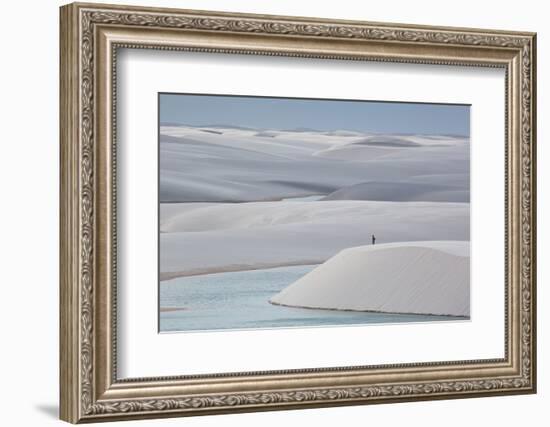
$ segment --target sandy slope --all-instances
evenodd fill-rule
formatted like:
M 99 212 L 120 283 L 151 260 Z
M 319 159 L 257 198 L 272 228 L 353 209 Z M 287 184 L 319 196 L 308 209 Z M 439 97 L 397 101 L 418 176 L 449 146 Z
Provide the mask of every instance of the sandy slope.
M 381 200 L 404 201 L 428 201 L 451 202 L 469 202 L 470 196 L 469 191 L 460 186 L 440 184 L 424 183 L 405 181 L 400 182 L 370 182 L 362 183 L 342 188 L 326 196 L 321 200 Z
M 409 135 L 373 135 L 342 131 L 325 132 L 317 131 L 288 131 L 237 129 L 220 126 L 205 128 L 162 126 L 160 138 L 160 202 L 232 202 L 274 200 L 281 198 L 314 194 L 328 194 L 343 188 L 370 181 L 408 181 L 420 175 L 431 184 L 439 184 L 442 175 L 469 175 L 469 140 L 461 137 Z M 468 184 L 461 181 L 458 190 L 468 190 Z M 390 192 L 383 200 L 392 200 Z
M 161 220 L 160 249 L 161 272 L 175 275 L 208 269 L 217 271 L 254 268 L 260 265 L 276 265 L 321 263 L 345 248 L 369 244 L 372 234 L 376 235 L 378 243 L 425 240 L 469 240 L 469 204 L 452 203 L 344 201 L 321 201 L 317 202 L 273 202 L 233 204 L 211 204 L 192 209 L 193 204 L 181 204 L 182 212 L 177 214 L 177 205 L 172 205 L 170 214 Z
M 429 227 L 437 228 L 438 221 L 458 220 L 455 226 L 468 225 L 469 203 L 410 202 L 404 203 L 380 201 L 340 200 L 329 201 L 293 202 L 275 202 L 223 203 L 194 203 L 170 205 L 170 209 L 165 208 L 167 212 L 161 216 L 160 228 L 162 232 L 205 232 L 218 230 L 263 228 L 296 224 L 306 227 L 310 225 L 324 225 L 329 226 L 350 223 L 357 227 L 363 225 L 370 228 L 374 234 L 378 233 L 383 240 L 393 228 L 398 227 L 397 222 L 401 221 L 409 226 L 413 224 L 425 226 L 424 234 L 430 234 Z
M 352 131 L 336 131 L 248 129 L 219 125 L 201 127 L 181 126 L 160 126 L 160 277 L 219 271 L 231 271 L 269 266 L 321 263 L 345 248 L 368 244 L 375 233 L 378 243 L 425 240 L 469 240 L 469 203 L 457 203 L 469 200 L 469 138 L 444 135 L 377 135 Z M 284 198 L 301 197 L 311 195 L 327 196 L 324 201 L 279 201 Z
M 347 248 L 273 297 L 270 302 L 277 304 L 301 307 L 398 313 L 434 314 L 460 316 L 470 316 L 469 242 L 451 241 L 440 242 L 424 241 Z

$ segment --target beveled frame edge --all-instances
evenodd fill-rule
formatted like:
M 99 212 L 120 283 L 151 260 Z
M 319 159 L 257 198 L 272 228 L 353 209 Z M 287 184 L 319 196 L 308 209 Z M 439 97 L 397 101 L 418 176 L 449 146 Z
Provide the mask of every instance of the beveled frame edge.
M 528 33 L 403 25 L 274 16 L 236 14 L 90 4 L 74 4 L 61 7 L 60 135 L 61 139 L 60 294 L 60 347 L 61 419 L 73 422 L 219 413 L 448 398 L 456 398 L 505 393 L 532 393 L 536 390 L 535 291 L 536 188 L 535 178 L 535 34 Z M 508 72 L 508 136 L 510 143 L 507 169 L 510 205 L 507 228 L 511 231 L 509 281 L 510 347 L 506 361 L 474 364 L 448 363 L 431 366 L 431 371 L 448 372 L 448 381 L 419 381 L 425 370 L 421 367 L 384 367 L 371 371 L 368 384 L 362 371 L 271 375 L 268 379 L 251 376 L 225 376 L 188 381 L 193 393 L 182 394 L 181 379 L 145 379 L 134 382 L 117 382 L 111 358 L 111 296 L 100 279 L 108 277 L 111 271 L 105 247 L 112 246 L 110 217 L 102 215 L 111 205 L 110 181 L 112 154 L 100 149 L 111 139 L 109 123 L 113 121 L 110 99 L 104 97 L 114 83 L 107 77 L 114 57 L 95 58 L 100 49 L 105 56 L 113 46 L 131 46 L 136 41 L 123 34 L 128 28 L 149 33 L 157 31 L 164 37 L 177 30 L 196 37 L 197 44 L 203 38 L 226 39 L 232 47 L 250 39 L 253 44 L 268 36 L 290 46 L 282 54 L 299 56 L 316 47 L 321 58 L 324 40 L 346 56 L 360 55 L 363 42 L 378 46 L 401 46 L 401 61 L 412 62 L 406 50 L 435 50 L 477 53 L 468 61 L 475 64 L 483 59 L 506 64 Z M 347 377 L 345 386 L 337 386 L 333 379 Z M 249 44 L 243 52 L 255 54 Z M 164 43 L 157 37 L 156 46 Z M 334 384 L 327 388 L 326 379 Z

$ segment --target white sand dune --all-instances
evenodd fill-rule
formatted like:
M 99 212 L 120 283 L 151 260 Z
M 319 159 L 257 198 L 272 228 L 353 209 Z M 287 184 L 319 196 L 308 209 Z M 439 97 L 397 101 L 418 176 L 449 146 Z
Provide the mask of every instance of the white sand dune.
M 434 184 L 448 186 L 455 188 L 462 188 L 469 192 L 470 178 L 469 173 L 447 173 L 443 174 L 436 174 L 418 175 L 407 178 L 407 182 L 415 183 L 428 184 Z
M 469 138 L 446 135 L 378 135 L 346 130 L 320 131 L 309 129 L 279 130 L 241 128 L 214 124 L 200 127 L 167 125 L 160 128 L 160 269 L 162 274 L 180 275 L 208 271 L 229 271 L 266 266 L 322 263 L 344 248 L 368 244 L 375 233 L 378 243 L 426 240 L 469 240 L 469 203 L 455 203 L 469 200 Z M 327 196 L 325 201 L 279 201 L 288 198 L 306 197 L 312 195 Z
M 269 200 L 318 194 L 328 194 L 342 188 L 369 181 L 385 181 L 390 175 L 394 181 L 408 181 L 420 175 L 435 177 L 428 183 L 437 184 L 440 176 L 452 174 L 469 174 L 469 144 L 467 138 L 443 136 L 401 135 L 370 135 L 365 133 L 340 131 L 327 132 L 311 130 L 293 131 L 241 129 L 221 126 L 214 126 L 197 128 L 186 126 L 162 126 L 160 130 L 160 202 L 243 202 Z M 391 200 L 390 193 L 383 200 Z M 467 183 L 461 189 L 467 190 Z
M 362 139 L 353 143 L 356 145 L 378 146 L 382 147 L 418 147 L 423 145 L 419 143 L 414 141 L 409 138 L 405 137 L 390 136 L 384 135 L 378 136 L 370 136 Z
M 456 226 L 468 225 L 469 203 L 410 202 L 404 203 L 381 201 L 338 200 L 334 201 L 287 202 L 281 201 L 273 202 L 174 204 L 161 220 L 160 229 L 164 232 L 209 232 L 217 230 L 263 228 L 296 224 L 301 226 L 322 225 L 328 226 L 349 223 L 353 224 L 357 227 L 370 225 L 374 232 L 396 228 L 398 222 L 422 224 L 436 230 L 438 220 L 456 220 Z M 423 233 L 430 233 L 427 228 Z M 194 204 L 199 206 L 193 209 Z
M 352 162 L 356 162 L 360 161 L 364 162 L 382 158 L 392 153 L 393 148 L 388 148 L 377 146 L 372 146 L 365 150 L 365 146 L 357 144 L 348 144 L 344 146 L 333 147 L 315 152 L 313 155 L 322 158 L 334 160 L 340 160 Z
M 459 241 L 421 241 L 356 247 L 345 249 L 271 298 L 270 303 L 298 307 L 397 313 L 432 314 L 459 316 L 470 316 L 469 242 Z
M 369 182 L 357 184 L 342 188 L 324 197 L 322 200 L 375 200 L 382 201 L 386 200 L 397 201 L 426 201 L 449 202 L 469 202 L 470 195 L 468 190 L 455 186 L 441 184 L 406 182 L 398 181 L 400 182 Z
M 371 234 L 375 234 L 379 243 L 426 240 L 469 240 L 469 204 L 463 203 L 341 201 L 319 201 L 315 202 L 269 202 L 230 204 L 201 204 L 194 209 L 192 204 L 177 204 L 164 211 L 165 217 L 161 218 L 160 253 L 160 269 L 162 273 L 187 275 L 190 271 L 201 271 L 212 269 L 217 271 L 253 268 L 264 265 L 314 264 L 323 262 L 343 249 L 370 243 Z

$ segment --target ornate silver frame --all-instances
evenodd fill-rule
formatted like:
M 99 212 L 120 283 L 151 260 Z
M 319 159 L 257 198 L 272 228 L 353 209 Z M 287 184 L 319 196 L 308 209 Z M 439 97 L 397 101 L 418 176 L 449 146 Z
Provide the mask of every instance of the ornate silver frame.
M 74 423 L 111 420 L 376 403 L 536 392 L 535 288 L 536 273 L 535 92 L 535 34 L 531 33 L 360 22 L 89 4 L 73 4 L 61 7 L 61 30 L 60 133 L 61 137 L 60 346 L 61 419 Z M 506 177 L 506 254 L 506 334 L 504 359 L 283 371 L 251 372 L 168 378 L 116 379 L 116 189 L 114 182 L 116 163 L 114 148 L 116 131 L 116 51 L 121 47 L 341 59 L 500 67 L 506 70 Z

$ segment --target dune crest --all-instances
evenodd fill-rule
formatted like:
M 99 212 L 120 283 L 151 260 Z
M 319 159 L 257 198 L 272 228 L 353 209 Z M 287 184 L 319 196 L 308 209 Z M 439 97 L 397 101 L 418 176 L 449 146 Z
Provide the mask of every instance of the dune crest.
M 365 200 L 388 201 L 420 201 L 441 202 L 468 203 L 470 199 L 469 190 L 459 187 L 450 185 L 430 183 L 416 183 L 408 181 L 370 181 L 341 188 L 325 196 L 322 200 Z
M 161 203 L 186 202 L 249 202 L 296 197 L 312 194 L 327 194 L 362 182 L 387 180 L 411 182 L 413 178 L 423 174 L 425 182 L 432 184 L 442 184 L 441 178 L 429 178 L 435 175 L 465 174 L 469 176 L 469 138 L 431 135 L 375 135 L 363 132 L 339 130 L 327 131 L 308 129 L 283 130 L 246 128 L 224 125 L 194 126 L 160 126 L 160 180 L 159 199 Z M 469 190 L 469 179 L 460 183 L 459 190 Z M 390 193 L 384 198 L 391 199 Z
M 353 247 L 342 251 L 271 298 L 270 303 L 298 307 L 394 313 L 447 315 L 466 317 L 470 315 L 470 287 L 469 278 L 470 272 L 469 241 L 429 241 L 425 242 L 403 242 L 388 244 Z

